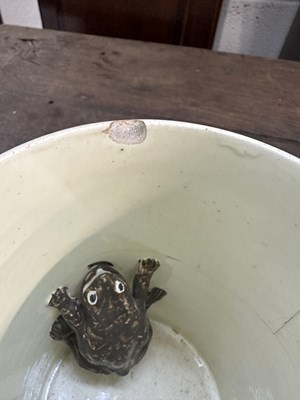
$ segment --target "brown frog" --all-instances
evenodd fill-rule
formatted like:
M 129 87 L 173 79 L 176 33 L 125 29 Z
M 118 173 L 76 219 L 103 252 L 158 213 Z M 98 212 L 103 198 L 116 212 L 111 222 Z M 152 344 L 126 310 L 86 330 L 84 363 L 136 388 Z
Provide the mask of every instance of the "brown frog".
M 166 291 L 156 287 L 149 289 L 151 277 L 160 265 L 159 261 L 149 258 L 138 261 L 138 268 L 133 281 L 133 288 L 132 293 L 124 278 L 114 267 L 110 262 L 104 261 L 97 262 L 88 266 L 89 271 L 83 281 L 81 292 L 82 301 L 69 295 L 66 287 L 58 288 L 52 295 L 48 305 L 57 308 L 61 315 L 53 323 L 50 333 L 51 339 L 64 341 L 71 349 L 79 365 L 88 370 L 98 373 L 109 374 L 114 372 L 120 375 L 126 375 L 132 367 L 140 361 L 146 352 L 152 336 L 152 328 L 147 315 L 147 309 L 154 303 L 166 295 Z

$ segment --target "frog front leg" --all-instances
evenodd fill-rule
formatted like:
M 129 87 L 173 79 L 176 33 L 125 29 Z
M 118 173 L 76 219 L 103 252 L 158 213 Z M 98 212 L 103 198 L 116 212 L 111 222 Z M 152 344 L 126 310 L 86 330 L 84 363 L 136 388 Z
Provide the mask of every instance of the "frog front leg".
M 70 296 L 67 290 L 67 287 L 63 287 L 57 289 L 53 292 L 49 301 L 48 305 L 58 309 L 62 316 L 64 320 L 70 328 L 77 332 L 82 330 L 83 326 L 83 318 L 82 311 L 77 299 Z
M 149 292 L 150 282 L 152 277 L 155 271 L 159 268 L 160 264 L 158 260 L 152 259 L 150 258 L 146 258 L 138 261 L 138 269 L 133 282 L 133 294 L 136 299 L 142 300 L 145 304 L 146 308 L 149 308 L 151 304 L 161 299 L 167 293 L 162 289 L 158 288 L 154 288 Z

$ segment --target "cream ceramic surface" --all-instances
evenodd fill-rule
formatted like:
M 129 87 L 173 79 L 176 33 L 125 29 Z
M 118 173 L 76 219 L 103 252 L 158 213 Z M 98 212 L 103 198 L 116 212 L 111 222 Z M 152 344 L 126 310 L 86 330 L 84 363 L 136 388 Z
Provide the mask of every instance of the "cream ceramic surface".
M 150 316 L 179 332 L 192 344 L 208 366 L 216 382 L 221 400 L 296 400 L 300 390 L 300 161 L 294 157 L 256 141 L 217 129 L 185 123 L 145 120 L 147 134 L 143 143 L 132 145 L 113 142 L 106 133 L 112 122 L 95 124 L 74 128 L 41 138 L 3 154 L 0 159 L 1 232 L 0 249 L 0 351 L 0 399 L 38 399 L 53 377 L 53 368 L 61 366 L 68 352 L 62 344 L 51 342 L 47 332 L 57 313 L 46 306 L 48 296 L 56 287 L 65 284 L 75 293 L 88 263 L 101 259 L 110 259 L 129 279 L 133 275 L 137 258 L 148 256 L 158 257 L 162 265 L 154 278 L 153 284 L 167 289 L 169 295 L 151 309 Z M 159 392 L 155 394 L 151 399 L 159 399 Z

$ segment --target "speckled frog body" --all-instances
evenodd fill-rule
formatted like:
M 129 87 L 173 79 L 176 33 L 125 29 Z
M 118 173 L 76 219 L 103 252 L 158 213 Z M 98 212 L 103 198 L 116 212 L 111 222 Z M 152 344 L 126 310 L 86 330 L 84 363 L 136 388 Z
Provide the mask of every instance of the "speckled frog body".
M 88 272 L 82 283 L 81 293 L 82 301 L 69 295 L 66 287 L 58 288 L 51 296 L 49 305 L 58 309 L 60 316 L 54 321 L 50 333 L 51 339 L 64 341 L 71 349 L 79 365 L 84 368 L 93 372 L 106 374 L 115 373 L 119 375 L 126 375 L 132 367 L 140 361 L 146 352 L 152 336 L 152 329 L 147 314 L 147 309 L 155 302 L 161 299 L 166 293 L 163 289 L 155 288 L 149 289 L 151 277 L 160 265 L 158 261 L 150 258 L 138 261 L 138 267 L 133 282 L 132 293 L 124 278 L 114 267 L 110 262 L 105 261 L 97 262 L 88 266 Z

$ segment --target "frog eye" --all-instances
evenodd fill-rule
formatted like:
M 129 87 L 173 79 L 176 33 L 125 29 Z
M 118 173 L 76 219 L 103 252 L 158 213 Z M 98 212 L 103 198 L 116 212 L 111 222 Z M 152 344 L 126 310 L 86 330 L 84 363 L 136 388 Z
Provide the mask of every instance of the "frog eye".
M 88 292 L 87 297 L 88 302 L 90 305 L 94 305 L 96 304 L 98 299 L 97 294 L 95 290 L 92 290 Z
M 118 280 L 116 280 L 115 285 L 115 290 L 117 293 L 121 293 L 124 292 L 125 288 L 125 287 L 124 283 Z

